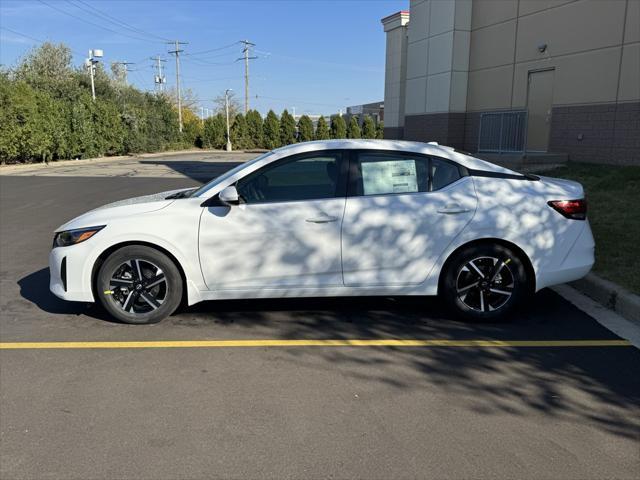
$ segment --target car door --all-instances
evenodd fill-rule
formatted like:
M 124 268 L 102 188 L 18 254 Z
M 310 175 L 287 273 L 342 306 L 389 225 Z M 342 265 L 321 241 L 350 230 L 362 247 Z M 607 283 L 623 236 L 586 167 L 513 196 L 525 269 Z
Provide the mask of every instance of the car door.
M 471 219 L 475 211 L 477 201 L 471 177 L 462 176 L 461 170 L 455 163 L 442 159 L 408 153 L 360 151 L 352 154 L 348 192 L 343 223 L 342 239 L 343 271 L 344 282 L 346 286 L 401 285 L 419 284 L 424 281 L 438 258 Z
M 342 285 L 340 238 L 345 202 L 347 165 L 340 151 L 323 151 L 292 156 L 273 162 L 239 180 L 236 184 L 241 204 L 232 206 L 209 206 L 201 217 L 199 241 L 200 262 L 207 286 L 211 289 L 223 289 L 317 287 Z

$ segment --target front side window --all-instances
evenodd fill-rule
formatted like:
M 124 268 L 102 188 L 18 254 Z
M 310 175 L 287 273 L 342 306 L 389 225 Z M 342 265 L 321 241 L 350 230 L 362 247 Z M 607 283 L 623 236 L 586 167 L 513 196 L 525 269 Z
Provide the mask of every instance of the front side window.
M 326 152 L 290 159 L 286 159 L 267 166 L 238 181 L 237 189 L 242 201 L 248 204 L 307 200 L 333 198 L 339 195 L 339 182 L 341 158 L 340 153 L 327 153 Z
M 461 178 L 458 168 L 455 164 L 435 158 L 407 153 L 377 153 L 362 152 L 358 154 L 355 166 L 351 171 L 351 190 L 354 195 L 377 195 L 428 192 L 438 190 Z

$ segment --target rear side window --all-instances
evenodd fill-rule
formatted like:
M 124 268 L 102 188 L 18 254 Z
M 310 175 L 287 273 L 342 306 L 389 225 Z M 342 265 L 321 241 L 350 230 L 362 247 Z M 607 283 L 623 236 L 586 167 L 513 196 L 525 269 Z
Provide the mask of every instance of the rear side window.
M 427 192 L 440 189 L 461 178 L 457 165 L 445 161 L 420 155 L 414 155 L 407 153 L 395 153 L 359 152 L 354 165 L 352 165 L 350 176 L 350 194 L 360 196 Z
M 431 172 L 432 184 L 431 191 L 435 191 L 445 187 L 459 179 L 461 177 L 459 169 L 456 165 L 436 158 L 431 158 Z

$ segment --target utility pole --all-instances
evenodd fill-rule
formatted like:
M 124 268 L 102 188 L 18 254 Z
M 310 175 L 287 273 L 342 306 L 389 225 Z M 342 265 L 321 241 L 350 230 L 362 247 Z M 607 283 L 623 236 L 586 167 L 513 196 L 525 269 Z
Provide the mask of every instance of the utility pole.
M 181 42 L 177 40 L 173 42 L 168 42 L 175 46 L 175 50 L 167 52 L 175 55 L 176 65 L 176 83 L 177 95 L 178 111 L 179 127 L 179 131 L 182 132 L 183 128 L 181 106 L 180 73 L 179 54 L 184 51 L 180 47 L 180 45 L 185 45 L 189 42 Z
M 162 59 L 160 55 L 155 58 L 150 56 L 150 59 L 156 61 L 156 70 L 157 72 L 154 79 L 154 83 L 157 90 L 161 92 L 164 91 L 164 84 L 166 83 L 166 79 L 162 71 L 162 62 L 166 62 L 166 60 Z
M 128 62 L 125 61 L 121 62 L 112 62 L 113 65 L 121 65 L 124 67 L 123 74 L 123 81 L 125 86 L 128 85 L 127 77 L 128 69 L 128 65 L 131 65 L 135 63 L 131 62 Z
M 230 139 L 229 113 L 229 100 L 228 93 L 233 90 L 231 89 L 226 89 L 225 92 L 225 101 L 226 123 L 226 130 L 227 136 L 226 151 L 230 152 L 231 150 L 232 152 L 232 147 Z
M 95 103 L 96 98 L 95 89 L 95 65 L 99 62 L 98 58 L 103 58 L 103 51 L 100 49 L 89 50 L 89 57 L 85 61 L 85 65 L 87 68 L 90 75 L 91 80 L 92 98 Z
M 247 40 L 243 40 L 239 43 L 244 43 L 243 52 L 243 56 L 235 61 L 244 60 L 245 68 L 245 95 L 244 114 L 247 115 L 249 108 L 249 60 L 256 59 L 256 56 L 250 56 L 250 48 L 256 45 Z

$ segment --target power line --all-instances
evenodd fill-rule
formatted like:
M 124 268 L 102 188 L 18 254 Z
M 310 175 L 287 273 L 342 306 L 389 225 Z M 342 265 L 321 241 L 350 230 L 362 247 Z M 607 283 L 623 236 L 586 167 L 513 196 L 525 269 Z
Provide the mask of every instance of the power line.
M 25 38 L 36 42 L 41 44 L 46 43 L 50 43 L 53 41 L 42 40 L 22 33 L 11 29 L 6 27 L 0 26 L 0 29 L 3 30 L 7 31 Z M 85 53 L 81 53 L 77 51 L 73 50 L 71 50 L 73 54 L 79 55 L 84 57 Z
M 94 13 L 100 16 L 106 20 L 122 28 L 125 28 L 138 34 L 145 36 L 154 37 L 162 41 L 169 41 L 169 39 L 162 37 L 150 32 L 145 31 L 139 28 L 125 22 L 93 6 L 82 0 L 66 0 L 73 5 L 92 14 Z M 86 6 L 89 10 L 83 8 L 79 5 L 73 3 L 73 1 Z
M 116 31 L 97 23 L 92 22 L 88 20 L 82 18 L 58 7 L 52 5 L 48 3 L 43 0 L 36 0 L 40 3 L 58 12 L 86 23 L 118 35 L 124 36 L 130 38 L 140 41 L 144 41 L 152 43 L 157 43 L 157 41 L 139 37 L 137 37 L 121 32 Z
M 242 42 L 237 41 L 230 44 L 223 46 L 215 48 L 200 51 L 192 52 L 188 54 L 184 54 L 186 55 L 193 56 L 205 54 L 222 50 L 230 48 Z

